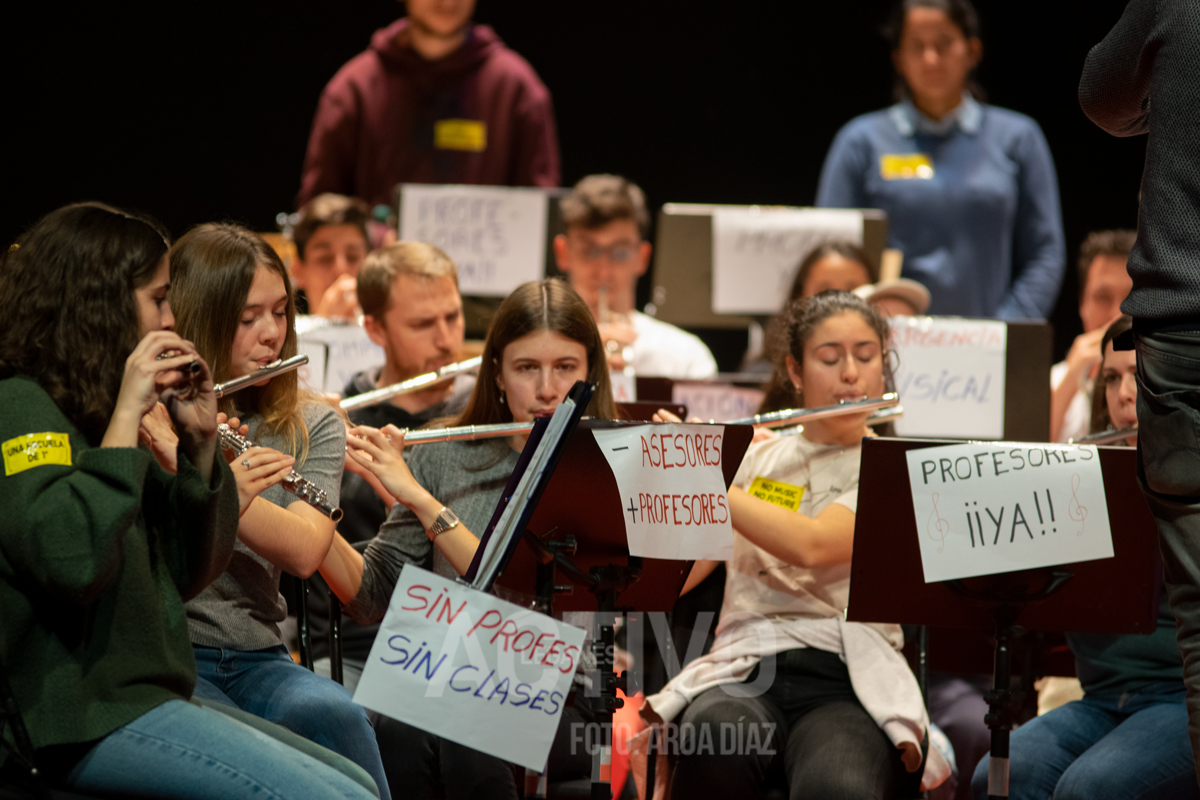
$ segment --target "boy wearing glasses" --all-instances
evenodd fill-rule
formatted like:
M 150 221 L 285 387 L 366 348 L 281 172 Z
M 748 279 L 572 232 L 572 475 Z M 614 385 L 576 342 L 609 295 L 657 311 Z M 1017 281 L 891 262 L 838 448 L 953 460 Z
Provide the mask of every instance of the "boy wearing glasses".
M 630 367 L 636 375 L 688 379 L 707 379 L 717 375 L 717 364 L 707 346 L 696 336 L 635 310 L 636 281 L 648 268 L 652 245 L 644 239 L 650 222 L 642 189 L 622 177 L 604 174 L 584 177 L 561 202 L 562 215 L 568 232 L 555 238 L 554 247 L 557 265 L 592 310 L 606 347 L 610 368 L 618 372 Z

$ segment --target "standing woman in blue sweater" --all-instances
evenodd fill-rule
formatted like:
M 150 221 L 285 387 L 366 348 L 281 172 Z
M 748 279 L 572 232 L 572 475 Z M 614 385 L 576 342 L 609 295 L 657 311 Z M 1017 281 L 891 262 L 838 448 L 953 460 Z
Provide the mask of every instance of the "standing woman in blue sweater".
M 852 119 L 837 134 L 824 163 L 817 198 L 818 207 L 878 208 L 888 213 L 889 245 L 904 252 L 904 276 L 922 282 L 932 294 L 930 314 L 997 318 L 1006 320 L 1047 318 L 1055 303 L 1066 263 L 1056 172 L 1041 127 L 1027 116 L 980 102 L 981 90 L 971 77 L 982 56 L 978 17 L 969 0 L 899 0 L 886 29 L 897 74 L 898 104 Z

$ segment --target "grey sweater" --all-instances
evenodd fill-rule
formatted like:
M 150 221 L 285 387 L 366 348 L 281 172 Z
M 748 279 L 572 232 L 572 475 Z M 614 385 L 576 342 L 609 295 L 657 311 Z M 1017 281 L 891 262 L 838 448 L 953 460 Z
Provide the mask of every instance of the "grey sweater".
M 247 651 L 269 648 L 283 643 L 278 625 L 287 617 L 286 603 L 279 591 L 281 569 L 253 552 L 240 539 L 235 542 L 233 555 L 225 572 L 186 605 L 191 643 L 195 645 Z M 297 463 L 294 469 L 326 493 L 331 504 L 337 505 L 345 454 L 345 427 L 335 409 L 318 403 L 303 405 L 304 422 L 309 432 L 309 451 L 304 463 Z M 282 436 L 257 436 L 261 418 L 252 417 L 244 421 L 249 427 L 248 439 L 255 444 L 293 454 L 291 444 Z M 280 486 L 273 486 L 259 496 L 281 507 L 302 501 Z
M 1121 310 L 1135 317 L 1175 323 L 1200 318 L 1200 4 L 1194 0 L 1131 0 L 1120 20 L 1103 41 L 1092 49 L 1085 64 L 1078 94 L 1084 111 L 1098 126 L 1119 137 L 1149 133 L 1136 241 L 1127 265 L 1134 286 Z
M 421 445 L 407 450 L 406 461 L 416 481 L 444 505 L 456 513 L 464 525 L 477 536 L 483 535 L 520 455 L 509 447 L 508 440 L 502 438 L 471 442 L 451 442 Z M 415 564 L 450 579 L 458 576 L 454 569 L 428 538 L 424 527 L 413 512 L 401 504 L 396 504 L 376 536 L 363 552 L 364 571 L 359 593 L 343 611 L 360 623 L 377 623 L 383 619 L 402 568 L 407 564 Z

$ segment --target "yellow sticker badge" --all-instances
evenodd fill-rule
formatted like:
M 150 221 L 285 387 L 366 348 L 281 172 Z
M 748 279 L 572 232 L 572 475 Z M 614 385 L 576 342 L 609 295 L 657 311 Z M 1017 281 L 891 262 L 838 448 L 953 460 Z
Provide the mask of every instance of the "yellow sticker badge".
M 880 167 L 882 179 L 889 180 L 922 179 L 926 180 L 934 178 L 934 171 L 932 163 L 928 155 L 921 153 L 911 154 L 885 154 L 881 156 Z
M 68 433 L 44 432 L 24 435 L 5 441 L 0 447 L 2 449 L 6 476 L 11 476 L 34 467 L 50 464 L 72 465 L 71 450 Z
M 805 489 L 758 476 L 754 480 L 749 488 L 748 493 L 758 498 L 793 511 L 798 511 Z
M 486 148 L 486 123 L 477 120 L 455 119 L 446 119 L 435 122 L 434 129 L 434 143 L 436 148 L 443 149 L 473 152 L 483 152 Z

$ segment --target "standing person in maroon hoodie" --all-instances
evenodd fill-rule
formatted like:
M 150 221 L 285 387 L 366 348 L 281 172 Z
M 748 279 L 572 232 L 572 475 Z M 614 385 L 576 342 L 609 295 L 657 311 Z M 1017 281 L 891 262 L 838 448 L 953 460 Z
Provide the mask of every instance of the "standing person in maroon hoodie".
M 369 48 L 345 64 L 327 85 L 319 101 L 305 159 L 297 208 L 324 191 L 356 196 L 374 204 L 390 202 L 394 186 L 401 182 L 554 187 L 560 180 L 559 154 L 550 93 L 529 63 L 505 45 L 489 26 L 470 23 L 476 0 L 407 0 L 407 16 L 374 33 Z

